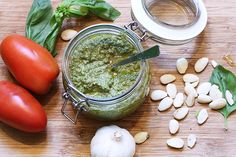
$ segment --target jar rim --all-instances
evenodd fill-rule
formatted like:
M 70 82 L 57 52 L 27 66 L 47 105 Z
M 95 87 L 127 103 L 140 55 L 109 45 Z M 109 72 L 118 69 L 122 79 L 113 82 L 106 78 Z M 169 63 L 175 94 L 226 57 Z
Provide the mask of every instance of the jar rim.
M 130 94 L 138 85 L 141 81 L 144 74 L 146 63 L 145 59 L 141 61 L 139 73 L 134 84 L 125 92 L 116 96 L 112 97 L 104 98 L 98 98 L 89 96 L 81 92 L 75 87 L 73 83 L 69 77 L 69 72 L 67 67 L 68 63 L 68 56 L 69 58 L 71 52 L 76 45 L 77 45 L 77 41 L 82 39 L 84 38 L 94 31 L 98 32 L 104 30 L 104 28 L 108 29 L 108 27 L 111 31 L 124 32 L 129 38 L 129 40 L 132 39 L 132 45 L 133 43 L 136 48 L 138 52 L 138 53 L 142 51 L 143 51 L 143 47 L 142 47 L 140 42 L 134 33 L 124 28 L 117 25 L 111 24 L 96 24 L 85 28 L 78 32 L 73 39 L 71 39 L 66 48 L 63 55 L 62 60 L 62 73 L 65 80 L 68 85 L 69 90 L 71 90 L 76 93 L 76 95 L 80 96 L 86 100 L 97 102 L 104 102 L 113 101 L 124 97 Z
M 190 41 L 194 38 L 196 37 L 203 31 L 207 24 L 207 13 L 206 8 L 202 0 L 191 0 L 193 5 L 192 6 L 196 11 L 196 16 L 195 21 L 190 24 L 185 26 L 185 25 L 178 27 L 176 27 L 162 23 L 160 22 L 162 21 L 157 21 L 153 20 L 153 19 L 148 12 L 147 9 L 144 4 L 144 0 L 131 0 L 131 4 L 132 10 L 131 14 L 133 20 L 138 22 L 139 26 L 143 29 L 147 31 L 151 39 L 160 43 L 171 45 L 179 45 L 184 44 Z

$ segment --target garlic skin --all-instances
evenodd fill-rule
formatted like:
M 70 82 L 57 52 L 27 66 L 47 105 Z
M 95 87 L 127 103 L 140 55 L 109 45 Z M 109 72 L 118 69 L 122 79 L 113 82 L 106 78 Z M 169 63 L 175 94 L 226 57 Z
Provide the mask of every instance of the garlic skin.
M 109 126 L 105 126 L 101 128 L 98 129 L 95 135 L 92 139 L 90 145 L 91 157 L 133 157 L 135 153 L 135 147 L 136 145 L 133 136 L 125 129 L 119 127 L 115 125 L 111 125 Z

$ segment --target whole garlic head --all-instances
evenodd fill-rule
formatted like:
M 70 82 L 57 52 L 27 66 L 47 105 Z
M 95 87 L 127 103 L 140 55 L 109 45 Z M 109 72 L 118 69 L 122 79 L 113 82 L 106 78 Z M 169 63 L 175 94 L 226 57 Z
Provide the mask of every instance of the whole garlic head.
M 135 142 L 133 136 L 125 129 L 119 127 L 115 125 L 111 125 L 109 126 L 105 126 L 97 130 L 97 131 L 94 137 L 92 138 L 90 146 L 91 153 L 91 157 L 133 157 L 135 153 Z

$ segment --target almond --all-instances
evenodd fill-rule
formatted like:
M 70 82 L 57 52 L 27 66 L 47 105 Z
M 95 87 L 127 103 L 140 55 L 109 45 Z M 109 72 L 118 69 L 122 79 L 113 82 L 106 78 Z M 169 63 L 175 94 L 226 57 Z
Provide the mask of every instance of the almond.
M 219 99 L 219 98 L 223 98 L 223 95 L 221 91 L 220 91 L 218 86 L 216 85 L 212 85 L 211 90 L 210 88 L 210 93 L 209 94 L 213 101 L 214 100 Z
M 204 123 L 208 118 L 208 113 L 206 109 L 201 109 L 198 114 L 197 117 L 197 121 L 199 125 L 200 123 L 200 125 Z
M 190 85 L 194 87 L 194 88 L 198 86 L 199 82 L 200 81 L 198 81 L 191 83 L 187 82 L 186 81 L 185 86 Z
M 185 103 L 188 107 L 192 107 L 193 106 L 195 101 L 195 97 L 191 95 L 188 95 L 185 101 Z
M 160 77 L 160 82 L 163 84 L 168 84 L 176 80 L 176 77 L 174 75 L 170 74 L 165 74 Z
M 175 84 L 171 83 L 170 85 L 169 83 L 166 87 L 167 95 L 168 93 L 169 97 L 174 98 L 175 98 L 175 97 L 177 93 L 177 89 Z
M 183 139 L 179 138 L 172 138 L 167 140 L 167 145 L 170 147 L 180 149 L 184 147 L 184 143 Z
M 211 60 L 211 66 L 212 64 L 213 68 L 217 68 L 215 67 L 218 66 L 218 64 L 215 60 Z
M 210 108 L 216 110 L 220 109 L 226 106 L 227 103 L 225 99 L 224 98 L 220 98 L 218 99 L 217 99 L 211 102 L 209 105 Z
M 167 97 L 167 93 L 165 91 L 159 90 L 154 90 L 151 94 L 151 96 L 150 96 L 153 101 L 157 101 L 162 99 L 166 97 Z
M 61 38 L 65 41 L 68 41 L 72 39 L 77 33 L 77 31 L 70 29 L 66 29 L 68 30 L 64 30 L 61 34 Z
M 206 57 L 202 57 L 204 58 L 199 58 L 201 59 L 197 60 L 197 62 L 196 62 L 194 67 L 196 72 L 199 73 L 203 71 L 206 67 L 208 65 L 209 59 Z
M 231 107 L 234 103 L 233 97 L 230 91 L 228 90 L 227 89 L 225 95 L 227 102 L 228 102 Z
M 193 148 L 195 145 L 197 140 L 196 135 L 192 134 L 189 134 L 188 138 L 187 139 L 187 145 L 189 148 Z
M 199 96 L 198 95 L 197 92 L 193 86 L 187 84 L 184 89 L 184 90 L 187 95 L 191 95 L 195 97 Z
M 199 77 L 193 74 L 185 74 L 183 77 L 184 82 L 192 83 L 198 81 L 199 81 Z
M 202 94 L 200 94 L 197 98 L 198 103 L 203 103 L 203 104 L 212 102 L 212 98 L 210 96 Z
M 182 106 L 184 102 L 184 94 L 182 93 L 178 93 L 175 98 L 173 103 L 174 107 L 178 108 Z
M 174 118 L 178 120 L 180 120 L 184 119 L 187 115 L 189 111 L 190 110 L 186 107 L 184 107 L 177 109 L 173 114 Z
M 169 130 L 172 135 L 173 133 L 173 135 L 177 133 L 179 129 L 179 122 L 174 119 L 173 119 L 169 121 Z
M 207 95 L 209 92 L 211 88 L 211 83 L 209 82 L 205 82 L 203 83 L 202 83 L 198 86 L 197 91 L 198 94 L 202 94 Z
M 186 71 L 188 67 L 188 61 L 184 58 L 179 58 L 176 63 L 176 65 L 177 69 L 180 74 L 185 74 Z
M 158 107 L 159 112 L 160 111 L 164 111 L 170 108 L 173 102 L 173 99 L 169 97 L 167 97 L 163 99 L 160 103 Z

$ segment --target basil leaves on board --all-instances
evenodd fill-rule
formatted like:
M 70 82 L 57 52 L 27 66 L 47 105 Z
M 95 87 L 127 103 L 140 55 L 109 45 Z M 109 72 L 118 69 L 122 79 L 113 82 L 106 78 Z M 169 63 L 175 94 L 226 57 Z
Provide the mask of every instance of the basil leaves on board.
M 218 111 L 224 116 L 225 122 L 224 124 L 226 129 L 227 129 L 227 119 L 231 113 L 235 111 L 236 109 L 236 76 L 230 71 L 224 68 L 223 66 L 219 65 L 214 69 L 214 70 L 211 76 L 210 81 L 213 85 L 214 84 L 218 85 L 220 90 L 223 94 L 224 98 L 225 96 L 226 89 L 227 90 L 231 91 L 231 92 L 233 96 L 234 103 L 231 107 L 227 102 L 227 105 L 223 108 L 219 110 Z
M 41 45 L 50 51 L 53 56 L 57 56 L 56 55 L 55 47 L 58 35 L 61 29 L 63 22 L 64 18 L 70 18 L 74 17 L 77 18 L 91 14 L 95 15 L 106 20 L 114 20 L 120 16 L 120 12 L 114 8 L 109 4 L 103 0 L 65 0 L 59 4 L 54 13 L 51 4 L 51 0 L 34 0 L 31 8 L 28 14 L 26 25 L 26 37 L 32 40 Z

